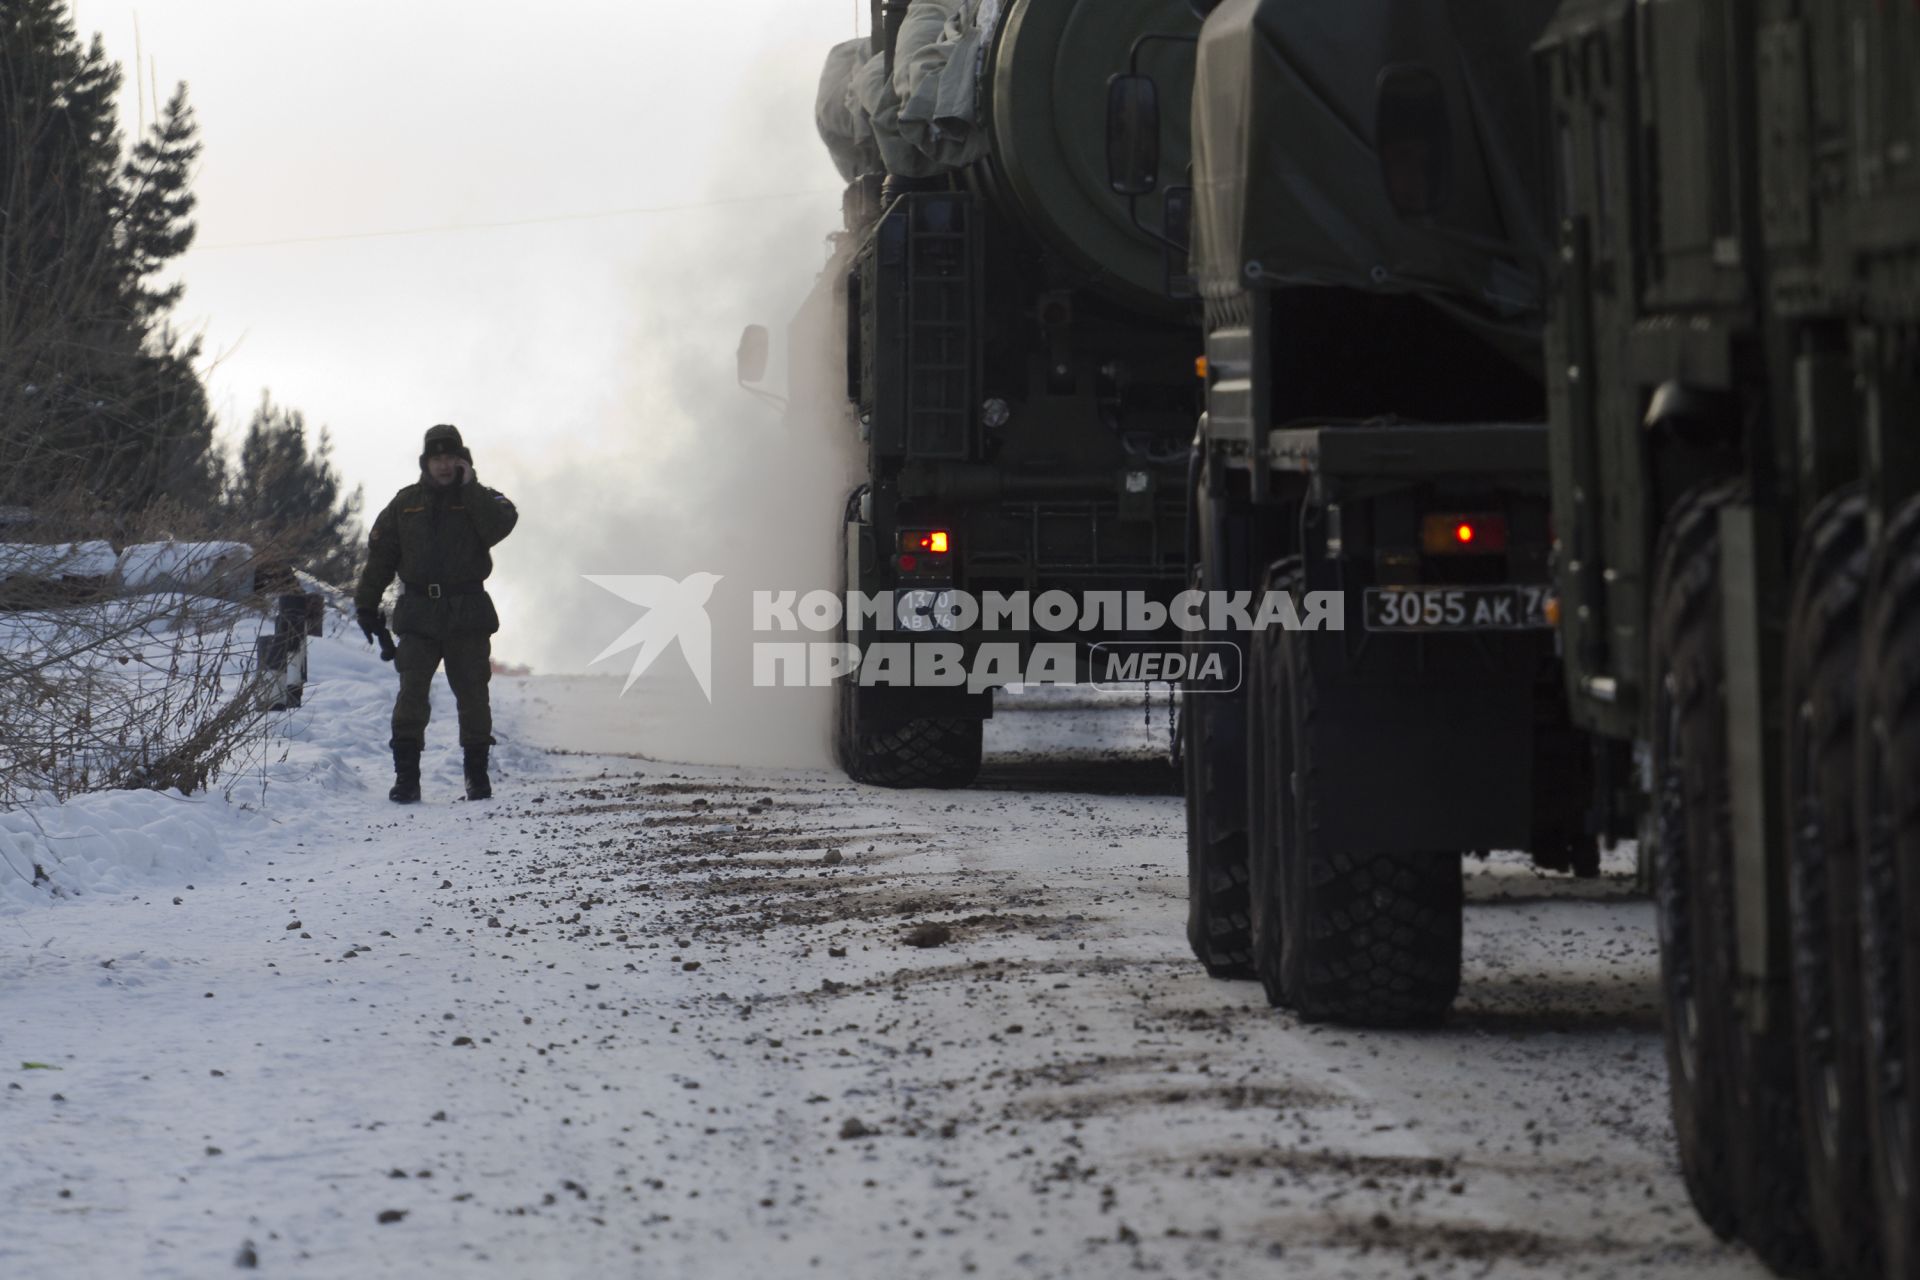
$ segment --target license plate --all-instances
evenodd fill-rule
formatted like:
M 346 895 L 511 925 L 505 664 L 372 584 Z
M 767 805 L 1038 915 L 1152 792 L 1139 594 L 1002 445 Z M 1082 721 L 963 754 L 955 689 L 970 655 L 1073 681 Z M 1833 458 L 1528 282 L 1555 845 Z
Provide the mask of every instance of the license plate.
M 1513 585 L 1490 587 L 1402 587 L 1368 588 L 1365 593 L 1366 630 L 1374 631 L 1424 632 L 1532 630 L 1548 628 L 1545 608 L 1550 588 L 1545 586 Z

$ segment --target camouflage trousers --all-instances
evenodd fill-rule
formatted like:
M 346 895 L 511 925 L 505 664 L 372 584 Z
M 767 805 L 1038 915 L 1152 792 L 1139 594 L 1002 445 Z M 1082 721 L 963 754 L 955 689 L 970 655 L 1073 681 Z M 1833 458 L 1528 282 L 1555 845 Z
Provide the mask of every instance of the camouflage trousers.
M 481 747 L 491 743 L 491 718 L 488 687 L 491 673 L 491 636 L 484 632 L 456 632 L 438 637 L 409 632 L 398 636 L 395 665 L 400 677 L 400 688 L 391 719 L 392 743 L 424 746 L 425 732 L 430 716 L 430 689 L 434 674 L 444 661 L 448 683 L 456 699 L 461 747 Z

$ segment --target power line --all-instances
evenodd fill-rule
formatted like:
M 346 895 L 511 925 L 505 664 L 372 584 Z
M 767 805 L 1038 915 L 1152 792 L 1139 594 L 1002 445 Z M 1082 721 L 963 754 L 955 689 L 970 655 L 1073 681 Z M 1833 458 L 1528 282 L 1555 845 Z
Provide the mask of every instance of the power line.
M 599 211 L 550 215 L 483 223 L 462 223 L 410 228 L 340 233 L 195 246 L 197 252 L 209 252 L 374 239 L 408 237 L 598 220 L 689 211 L 835 195 L 837 190 L 815 189 L 811 190 L 752 195 L 681 204 L 624 208 Z

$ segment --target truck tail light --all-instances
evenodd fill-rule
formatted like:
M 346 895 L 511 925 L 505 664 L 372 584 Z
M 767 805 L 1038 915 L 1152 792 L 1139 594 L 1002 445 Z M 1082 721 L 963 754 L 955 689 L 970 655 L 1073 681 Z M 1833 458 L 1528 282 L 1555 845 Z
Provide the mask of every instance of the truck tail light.
M 895 559 L 896 566 L 902 573 L 945 573 L 949 571 L 949 556 L 952 550 L 952 536 L 949 531 L 940 529 L 910 529 L 901 531 L 898 536 L 898 549 Z
M 905 553 L 914 553 L 930 555 L 945 555 L 951 552 L 951 534 L 945 530 L 905 530 L 900 535 L 900 550 Z
M 1425 516 L 1422 526 L 1422 550 L 1429 555 L 1495 554 L 1505 552 L 1508 545 L 1508 530 L 1505 516 L 1491 513 L 1436 513 Z

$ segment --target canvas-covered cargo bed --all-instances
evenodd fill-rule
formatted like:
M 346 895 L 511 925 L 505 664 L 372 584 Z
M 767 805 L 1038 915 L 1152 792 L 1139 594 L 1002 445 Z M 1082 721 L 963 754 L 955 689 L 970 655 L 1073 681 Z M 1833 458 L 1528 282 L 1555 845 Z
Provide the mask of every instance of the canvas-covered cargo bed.
M 1557 0 L 1344 0 L 1338 4 L 1303 4 L 1293 0 L 1228 0 L 1207 20 L 1197 58 L 1194 122 L 1195 171 L 1194 266 L 1204 294 L 1216 298 L 1244 288 L 1315 285 L 1433 296 L 1491 321 L 1537 325 L 1542 303 L 1538 155 L 1527 52 L 1557 8 Z M 1436 230 L 1401 217 L 1390 205 L 1375 148 L 1375 100 L 1382 72 L 1410 63 L 1429 67 L 1444 86 L 1451 126 L 1452 178 Z

